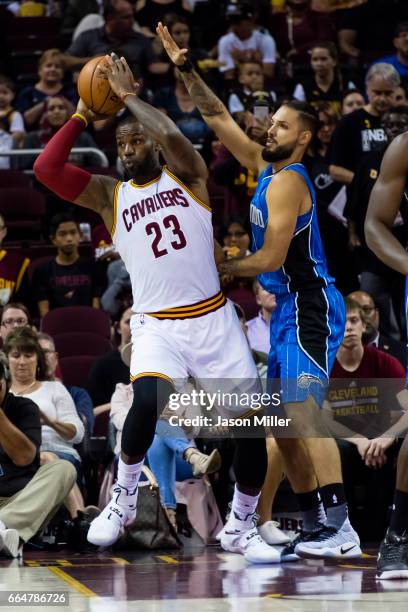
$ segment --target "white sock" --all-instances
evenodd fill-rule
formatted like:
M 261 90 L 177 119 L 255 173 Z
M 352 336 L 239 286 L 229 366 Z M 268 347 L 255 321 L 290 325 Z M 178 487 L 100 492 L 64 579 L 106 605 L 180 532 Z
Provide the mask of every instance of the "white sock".
M 7 529 L 4 523 L 0 520 L 0 530 L 5 530 Z
M 128 490 L 128 494 L 132 495 L 136 494 L 137 486 L 141 473 L 144 462 L 144 459 L 139 463 L 128 465 L 123 462 L 121 458 L 119 458 L 118 468 L 117 483 L 122 487 Z
M 234 493 L 232 502 L 230 518 L 234 521 L 237 520 L 241 521 L 245 521 L 251 515 L 255 513 L 260 495 L 260 492 L 258 495 L 254 496 L 247 495 L 239 491 L 237 485 L 235 485 Z

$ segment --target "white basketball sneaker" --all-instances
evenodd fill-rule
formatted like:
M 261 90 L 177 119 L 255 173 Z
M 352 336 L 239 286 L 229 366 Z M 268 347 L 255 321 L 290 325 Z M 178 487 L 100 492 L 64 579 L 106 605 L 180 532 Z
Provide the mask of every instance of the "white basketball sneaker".
M 302 558 L 331 558 L 340 559 L 361 557 L 362 553 L 359 536 L 352 527 L 348 518 L 347 518 L 340 529 L 327 526 L 323 526 L 321 530 L 317 532 L 316 537 L 305 542 L 300 542 L 295 548 L 295 553 Z
M 107 547 L 113 545 L 118 539 L 123 531 L 124 527 L 130 524 L 134 521 L 136 516 L 137 494 L 137 486 L 131 491 L 121 485 L 115 484 L 113 491 L 113 495 L 111 501 L 99 515 L 91 523 L 87 536 L 88 542 L 97 546 Z
M 288 544 L 292 539 L 284 533 L 279 527 L 279 523 L 276 521 L 267 521 L 262 525 L 258 527 L 258 531 L 263 540 L 268 544 L 272 546 L 276 546 Z
M 257 524 L 258 517 L 255 513 L 247 516 L 243 521 L 236 516 L 232 518 L 230 517 L 219 535 L 221 546 L 225 551 L 242 554 L 249 563 L 259 564 L 268 563 L 280 563 L 280 553 L 271 546 L 266 543 L 258 533 Z
M 15 529 L 0 529 L 0 553 L 8 557 L 16 558 L 22 556 L 22 545 L 20 545 L 20 540 L 18 531 Z

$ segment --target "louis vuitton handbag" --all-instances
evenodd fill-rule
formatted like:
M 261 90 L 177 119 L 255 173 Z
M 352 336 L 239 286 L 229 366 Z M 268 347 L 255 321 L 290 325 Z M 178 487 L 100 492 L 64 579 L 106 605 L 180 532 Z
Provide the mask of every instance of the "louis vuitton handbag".
M 128 550 L 143 549 L 147 550 L 160 549 L 178 549 L 183 545 L 178 537 L 176 532 L 171 524 L 161 503 L 159 487 L 154 475 L 149 468 L 143 466 L 143 473 L 146 477 L 148 481 L 139 481 L 139 486 L 136 519 L 132 524 L 126 527 L 124 533 L 114 546 L 115 549 Z

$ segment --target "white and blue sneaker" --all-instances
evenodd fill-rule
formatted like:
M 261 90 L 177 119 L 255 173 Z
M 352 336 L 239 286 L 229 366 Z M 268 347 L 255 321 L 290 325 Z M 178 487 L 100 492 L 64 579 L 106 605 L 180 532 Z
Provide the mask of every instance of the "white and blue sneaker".
M 258 516 L 254 513 L 246 517 L 242 520 L 236 516 L 232 518 L 230 516 L 222 531 L 218 534 L 221 546 L 225 551 L 242 554 L 247 561 L 254 564 L 280 563 L 280 553 L 274 548 L 266 543 L 258 533 L 257 524 Z
M 359 536 L 352 527 L 347 517 L 340 529 L 328 526 L 322 526 L 321 530 L 311 539 L 297 544 L 294 551 L 296 555 L 302 558 L 325 558 L 344 559 L 357 558 L 361 557 L 362 553 Z
M 93 520 L 90 526 L 87 536 L 88 542 L 97 546 L 107 547 L 112 545 L 118 540 L 124 529 L 124 527 L 132 523 L 136 517 L 137 493 L 137 487 L 131 491 L 126 488 L 116 484 L 113 489 L 113 495 L 111 500 L 98 517 Z

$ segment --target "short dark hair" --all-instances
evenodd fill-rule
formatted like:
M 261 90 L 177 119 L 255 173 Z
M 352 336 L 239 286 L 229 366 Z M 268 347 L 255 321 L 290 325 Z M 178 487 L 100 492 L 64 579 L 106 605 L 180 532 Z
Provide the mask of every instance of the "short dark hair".
M 57 214 L 52 217 L 50 225 L 50 235 L 55 236 L 57 232 L 60 225 L 64 223 L 73 222 L 78 228 L 78 222 L 71 213 L 67 212 L 63 212 Z
M 189 26 L 189 22 L 187 18 L 185 16 L 177 14 L 178 13 L 169 13 L 165 14 L 162 21 L 163 25 L 167 26 L 167 27 L 171 34 L 171 30 L 176 24 L 181 23 L 185 25 Z
M 10 352 L 15 349 L 24 351 L 30 354 L 36 354 L 37 358 L 38 368 L 37 380 L 46 380 L 47 372 L 46 362 L 44 353 L 38 341 L 37 334 L 32 328 L 26 326 L 17 328 L 10 332 L 5 341 L 4 348 L 5 354 L 9 357 Z
M 347 96 L 351 94 L 356 94 L 354 93 L 360 94 L 364 99 L 365 97 L 363 91 L 357 88 L 348 88 L 342 92 L 341 99 L 341 101 L 342 105 L 344 101 Z
M 394 36 L 397 37 L 402 33 L 404 32 L 408 32 L 408 21 L 405 21 L 398 23 L 395 29 L 395 33 Z
M 318 129 L 319 123 L 318 117 L 316 112 L 310 104 L 306 102 L 297 100 L 287 100 L 282 103 L 282 106 L 284 106 L 294 110 L 298 113 L 300 121 L 305 127 L 305 129 L 311 132 L 313 137 L 315 135 Z
M 31 317 L 30 313 L 28 309 L 23 303 L 19 302 L 9 302 L 8 304 L 4 305 L 2 309 L 1 310 L 0 317 L 0 321 L 2 321 L 4 315 L 7 310 L 12 309 L 16 309 L 20 310 L 24 312 L 26 316 L 28 321 L 28 325 L 31 325 Z
M 0 85 L 2 85 L 7 88 L 15 94 L 16 90 L 16 87 L 14 81 L 6 75 L 0 74 Z
M 383 120 L 385 116 L 391 114 L 404 115 L 408 115 L 408 105 L 398 105 L 388 109 L 388 110 L 384 112 L 383 118 Z

